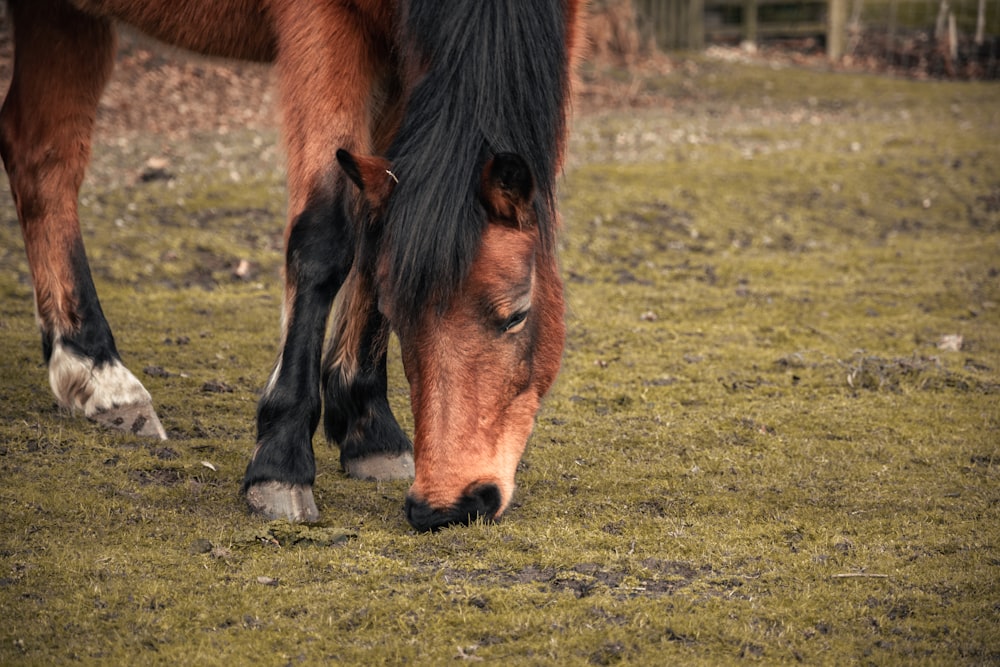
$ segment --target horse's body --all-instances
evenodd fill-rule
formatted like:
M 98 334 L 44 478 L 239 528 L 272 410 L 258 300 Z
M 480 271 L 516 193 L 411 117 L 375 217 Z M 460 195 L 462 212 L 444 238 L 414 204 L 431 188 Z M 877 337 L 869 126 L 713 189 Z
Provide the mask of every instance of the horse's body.
M 258 438 L 242 487 L 251 509 L 267 516 L 310 521 L 318 516 L 312 493 L 315 470 L 311 441 L 325 401 L 326 436 L 340 445 L 342 466 L 352 476 L 385 479 L 416 475 L 407 500 L 407 517 L 418 529 L 499 516 L 510 502 L 517 467 L 540 401 L 558 371 L 564 336 L 562 289 L 553 252 L 556 227 L 554 180 L 561 158 L 573 55 L 580 48 L 580 0 L 464 0 L 15 0 L 8 0 L 14 28 L 15 56 L 12 82 L 0 115 L 0 146 L 25 240 L 50 383 L 60 403 L 108 426 L 147 436 L 166 437 L 147 390 L 122 363 L 98 300 L 80 234 L 76 200 L 87 162 L 98 100 L 114 64 L 114 20 L 124 21 L 165 42 L 210 55 L 274 62 L 278 70 L 288 169 L 285 287 L 280 354 L 258 405 Z M 386 339 L 391 329 L 399 336 L 415 421 L 413 446 L 399 427 L 386 402 Z M 339 293 L 329 340 L 324 348 L 329 312 Z

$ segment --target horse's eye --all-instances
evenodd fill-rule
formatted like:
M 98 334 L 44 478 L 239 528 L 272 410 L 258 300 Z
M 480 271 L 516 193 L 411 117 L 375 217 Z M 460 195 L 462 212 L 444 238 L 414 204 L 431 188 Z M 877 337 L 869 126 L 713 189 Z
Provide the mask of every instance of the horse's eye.
M 513 334 L 518 332 L 524 328 L 529 310 L 525 310 L 515 313 L 505 320 L 501 327 L 501 331 L 504 333 Z

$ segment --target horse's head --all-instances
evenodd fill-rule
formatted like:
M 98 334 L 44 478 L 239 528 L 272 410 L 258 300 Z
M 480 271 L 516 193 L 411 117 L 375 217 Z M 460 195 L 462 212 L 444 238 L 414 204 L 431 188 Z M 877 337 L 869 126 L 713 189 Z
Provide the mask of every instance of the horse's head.
M 559 368 L 565 335 L 562 287 L 550 243 L 543 243 L 534 205 L 534 180 L 524 160 L 513 154 L 497 154 L 484 165 L 479 181 L 478 204 L 486 215 L 478 247 L 463 278 L 442 303 L 428 303 L 417 311 L 397 312 L 405 295 L 391 295 L 389 258 L 377 251 L 371 266 L 380 309 L 398 335 L 405 373 L 409 382 L 415 426 L 414 447 L 415 479 L 405 502 L 409 523 L 422 531 L 481 518 L 496 520 L 509 505 L 514 491 L 514 475 L 533 425 L 541 398 L 553 382 Z M 388 163 L 380 159 L 340 155 L 346 171 L 361 189 L 375 226 L 395 179 L 387 177 Z

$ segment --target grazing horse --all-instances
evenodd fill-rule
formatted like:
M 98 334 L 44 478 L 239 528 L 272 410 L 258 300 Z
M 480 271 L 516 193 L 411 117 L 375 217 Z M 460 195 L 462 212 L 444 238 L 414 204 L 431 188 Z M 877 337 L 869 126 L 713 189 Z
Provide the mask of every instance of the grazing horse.
M 515 473 L 541 400 L 557 374 L 564 342 L 563 296 L 554 253 L 558 221 L 553 184 L 562 160 L 571 74 L 581 43 L 581 0 L 8 0 L 15 45 L 13 76 L 0 116 L 0 148 L 23 233 L 51 386 L 60 404 L 102 424 L 144 436 L 167 437 L 147 391 L 122 362 L 92 281 L 78 222 L 77 197 L 88 159 L 98 100 L 113 68 L 116 19 L 165 42 L 204 54 L 276 63 L 288 166 L 288 213 L 280 351 L 257 408 L 257 440 L 241 488 L 251 510 L 267 517 L 315 521 L 313 436 L 323 412 L 326 436 L 338 444 L 345 473 L 361 479 L 413 478 L 404 511 L 417 530 L 498 518 L 511 502 Z M 416 428 L 412 445 L 387 403 L 386 348 L 390 331 L 398 334 Z

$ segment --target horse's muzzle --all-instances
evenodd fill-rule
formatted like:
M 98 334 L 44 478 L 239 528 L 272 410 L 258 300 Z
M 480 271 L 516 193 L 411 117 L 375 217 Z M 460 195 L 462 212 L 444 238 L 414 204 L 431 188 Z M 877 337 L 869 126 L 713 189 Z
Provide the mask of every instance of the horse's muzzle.
M 420 532 L 433 531 L 454 524 L 469 524 L 480 519 L 490 522 L 495 521 L 502 506 L 502 496 L 498 487 L 491 483 L 474 485 L 452 506 L 440 509 L 431 507 L 427 502 L 410 495 L 406 497 L 405 510 L 407 519 L 414 528 Z

